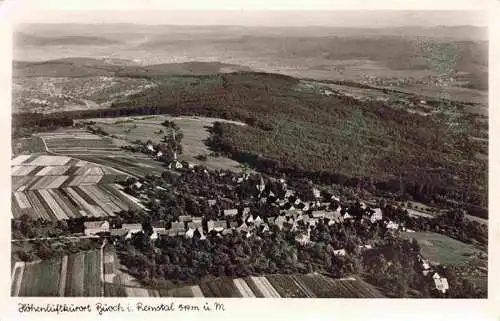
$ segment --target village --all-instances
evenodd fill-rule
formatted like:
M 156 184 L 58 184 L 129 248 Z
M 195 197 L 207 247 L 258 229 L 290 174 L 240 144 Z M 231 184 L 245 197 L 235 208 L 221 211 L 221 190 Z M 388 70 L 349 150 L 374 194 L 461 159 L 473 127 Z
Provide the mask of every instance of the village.
M 298 192 L 289 186 L 285 179 L 269 179 L 267 184 L 261 175 L 251 175 L 247 173 L 215 172 L 197 165 L 180 162 L 174 152 L 169 168 L 181 173 L 180 177 L 189 177 L 185 185 L 196 184 L 196 177 L 203 177 L 206 186 L 197 186 L 207 194 L 218 194 L 213 197 L 197 196 L 197 203 L 206 208 L 207 215 L 196 215 L 184 213 L 171 220 L 151 220 L 147 225 L 140 221 L 115 224 L 107 220 L 84 222 L 85 235 L 100 237 L 117 246 L 131 241 L 136 234 L 141 233 L 148 236 L 151 242 L 166 240 L 173 238 L 196 239 L 200 241 L 206 240 L 208 236 L 222 239 L 226 236 L 236 234 L 241 235 L 246 238 L 254 238 L 268 237 L 275 231 L 283 231 L 294 234 L 295 246 L 308 247 L 315 243 L 311 236 L 319 225 L 326 226 L 340 226 L 355 221 L 365 225 L 376 224 L 383 227 L 388 233 L 396 234 L 400 232 L 414 233 L 414 231 L 392 217 L 385 217 L 382 209 L 373 201 L 367 202 L 357 201 L 353 203 L 342 202 L 339 197 L 311 186 L 309 192 Z M 159 196 L 167 191 L 168 187 L 157 183 L 159 178 L 149 177 L 137 180 L 128 180 L 125 190 L 145 204 L 149 204 L 148 208 L 160 206 L 161 201 Z M 421 273 L 432 281 L 436 290 L 444 294 L 450 289 L 447 279 L 440 276 L 429 261 L 420 254 L 416 258 L 420 265 Z M 232 190 L 246 185 L 254 186 L 254 190 L 245 192 L 248 197 L 231 199 L 231 193 L 219 194 L 214 190 L 221 187 Z M 162 157 L 163 153 L 148 143 L 145 149 L 156 158 Z M 365 243 L 357 245 L 362 252 L 376 248 L 375 244 Z M 347 255 L 346 248 L 337 248 L 333 250 L 333 256 L 342 257 Z M 273 209 L 271 213 L 261 209 L 264 207 Z M 224 181 L 226 184 L 216 184 L 215 181 Z M 312 196 L 308 200 L 305 195 Z

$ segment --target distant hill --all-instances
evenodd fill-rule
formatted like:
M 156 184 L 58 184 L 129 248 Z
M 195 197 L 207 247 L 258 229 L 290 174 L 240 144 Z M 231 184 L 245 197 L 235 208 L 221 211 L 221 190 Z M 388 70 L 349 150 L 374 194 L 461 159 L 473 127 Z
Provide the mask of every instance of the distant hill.
M 141 35 L 163 35 L 182 34 L 186 35 L 203 34 L 211 34 L 220 36 L 263 35 L 286 35 L 290 37 L 303 36 L 315 36 L 336 35 L 340 36 L 385 35 L 415 37 L 452 38 L 456 40 L 488 40 L 487 28 L 467 25 L 459 26 L 440 26 L 426 27 L 414 26 L 374 28 L 332 27 L 317 26 L 297 27 L 258 27 L 236 26 L 202 26 L 156 25 L 145 25 L 122 23 L 113 23 L 111 24 L 27 24 L 20 26 L 19 30 L 26 33 L 40 35 L 47 34 L 92 36 L 96 34 L 108 37 L 113 37 L 123 34 L 134 36 Z
M 57 36 L 51 37 L 38 35 L 34 34 L 20 33 L 19 32 L 14 34 L 14 44 L 17 46 L 43 46 L 66 45 L 88 46 L 87 45 L 101 46 L 117 44 L 122 43 L 114 39 L 110 39 L 102 37 L 94 36 L 71 35 L 67 36 Z
M 14 61 L 13 66 L 15 77 L 79 77 L 102 76 L 132 77 L 153 76 L 178 75 L 204 75 L 240 71 L 251 71 L 248 67 L 217 62 L 202 62 L 196 61 L 192 62 L 139 66 L 132 61 L 124 59 L 105 59 L 83 58 L 77 57 L 75 58 L 65 58 L 40 62 L 32 62 Z

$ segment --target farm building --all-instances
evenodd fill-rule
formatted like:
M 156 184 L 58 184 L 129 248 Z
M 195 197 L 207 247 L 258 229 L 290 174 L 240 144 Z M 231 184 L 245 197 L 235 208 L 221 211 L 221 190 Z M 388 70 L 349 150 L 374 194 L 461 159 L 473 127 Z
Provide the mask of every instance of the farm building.
M 238 209 L 228 209 L 223 211 L 225 217 L 229 217 L 236 216 L 238 213 Z
M 248 225 L 244 222 L 236 229 L 240 232 L 245 232 L 245 233 L 249 231 L 249 229 Z
M 445 292 L 449 289 L 449 285 L 448 282 L 446 278 L 441 278 L 436 272 L 433 276 L 433 279 L 435 284 L 435 288 L 439 291 L 443 293 L 447 293 Z
M 91 222 L 84 222 L 84 226 L 85 230 L 84 231 L 85 235 L 89 236 L 104 232 L 108 232 L 110 228 L 109 222 L 107 221 L 95 221 Z
M 123 223 L 122 228 L 128 230 L 128 234 L 127 234 L 126 238 L 129 239 L 133 236 L 132 235 L 142 231 L 142 224 L 124 224 Z
M 211 200 L 208 200 L 208 204 L 210 207 L 215 206 L 216 202 L 217 201 L 213 199 L 209 199 Z
M 317 188 L 313 188 L 312 190 L 315 198 L 318 199 L 321 197 L 321 193 L 320 192 Z
M 370 220 L 373 224 L 375 222 L 383 219 L 382 212 L 380 208 L 376 208 L 375 210 L 374 208 L 374 213 L 371 215 Z
M 162 230 L 164 231 L 157 231 L 159 238 L 167 236 L 172 237 L 185 235 L 185 227 L 184 222 L 173 222 L 170 229 Z
M 310 243 L 310 228 L 309 230 L 308 228 L 307 233 L 301 233 L 298 235 L 297 235 L 295 239 L 297 243 L 298 243 L 301 245 L 306 245 Z
M 227 226 L 227 225 L 226 221 L 217 221 L 209 220 L 207 223 L 207 231 L 209 232 L 214 231 L 218 233 L 222 232 Z
M 324 218 L 326 214 L 326 211 L 318 210 L 314 211 L 312 211 L 312 217 L 315 218 Z
M 399 224 L 395 223 L 391 221 L 390 220 L 387 224 L 387 229 L 396 230 L 399 228 Z
M 242 213 L 244 215 L 246 215 L 250 213 L 250 208 L 248 207 L 244 207 Z
M 126 237 L 129 231 L 123 228 L 119 228 L 121 229 L 110 229 L 109 232 L 109 236 L 111 239 L 112 240 L 117 240 L 122 239 Z
M 343 217 L 344 220 L 348 219 L 352 219 L 353 218 L 349 213 L 345 213 Z
M 122 224 L 122 228 L 127 230 L 132 233 L 137 233 L 141 231 L 142 231 L 142 224 L 138 223 L 133 223 L 135 224 Z
M 153 240 L 156 240 L 159 236 L 159 232 L 161 232 L 166 230 L 165 227 L 154 227 L 153 225 L 153 232 L 150 238 Z
M 279 216 L 274 220 L 274 224 L 281 230 L 283 229 L 283 225 L 286 221 L 285 217 L 283 216 Z
M 333 253 L 335 256 L 345 256 L 346 254 L 346 253 L 345 249 L 338 249 L 340 250 L 334 250 Z
M 203 229 L 201 222 L 191 222 L 189 223 L 188 224 L 188 229 L 186 232 L 186 237 L 191 238 L 195 235 L 198 235 L 200 238 L 203 234 L 204 236 Z
M 181 222 L 188 222 L 192 221 L 193 217 L 192 219 L 192 216 L 188 215 L 180 215 L 178 219 Z
M 336 223 L 339 223 L 341 219 L 341 217 L 340 213 L 336 212 L 333 212 L 329 211 L 325 213 L 324 219 L 328 220 L 328 225 L 332 225 Z

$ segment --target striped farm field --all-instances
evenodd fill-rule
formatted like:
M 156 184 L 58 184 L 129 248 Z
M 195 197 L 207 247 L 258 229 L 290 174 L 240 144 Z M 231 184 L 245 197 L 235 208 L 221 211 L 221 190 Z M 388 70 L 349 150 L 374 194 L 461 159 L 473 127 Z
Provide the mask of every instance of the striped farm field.
M 118 154 L 122 153 L 121 149 L 113 143 L 111 139 L 106 137 L 102 137 L 91 133 L 83 129 L 67 129 L 62 131 L 43 133 L 38 134 L 50 152 L 72 156 L 93 154 L 102 155 Z
M 224 277 L 202 282 L 194 286 L 186 286 L 168 290 L 160 289 L 144 288 L 122 284 L 116 277 L 105 285 L 105 296 L 117 296 L 140 297 L 149 296 L 172 297 L 212 297 L 255 298 L 384 298 L 382 294 L 371 285 L 356 277 L 340 279 L 335 279 L 319 274 L 308 274 L 306 275 L 278 275 L 256 276 L 233 279 L 228 277 Z
M 101 255 L 99 250 L 94 250 L 70 255 L 62 258 L 27 263 L 21 262 L 16 263 L 12 276 L 11 287 L 11 296 L 25 297 L 27 296 L 46 297 L 64 296 L 69 297 L 97 297 L 101 296 L 101 288 L 103 284 L 101 278 Z
M 65 220 L 74 218 L 87 217 L 103 218 L 117 215 L 114 213 L 132 208 L 136 208 L 141 206 L 136 199 L 131 198 L 121 191 L 121 186 L 114 183 L 124 180 L 128 177 L 117 170 L 85 161 L 63 156 L 41 155 L 20 155 L 12 160 L 12 212 L 13 218 L 17 219 L 26 214 L 36 219 L 48 221 Z
M 26 296 L 47 297 L 58 296 L 59 292 L 59 285 L 62 260 L 60 259 L 49 260 L 49 261 L 25 263 L 24 270 L 22 275 L 21 286 L 17 296 Z
M 335 279 L 319 274 L 309 274 L 305 275 L 273 275 L 254 277 L 249 277 L 233 279 L 229 278 L 222 278 L 201 283 L 199 286 L 201 293 L 193 294 L 192 287 L 184 287 L 179 289 L 168 291 L 166 296 L 179 297 L 199 297 L 200 294 L 206 297 L 245 297 L 268 298 L 380 298 L 384 297 L 374 287 L 358 278 Z

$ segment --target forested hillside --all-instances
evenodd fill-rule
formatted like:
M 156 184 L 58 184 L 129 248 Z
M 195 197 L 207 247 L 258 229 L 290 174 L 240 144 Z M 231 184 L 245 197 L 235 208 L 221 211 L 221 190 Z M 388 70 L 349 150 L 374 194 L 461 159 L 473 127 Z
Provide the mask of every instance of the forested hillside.
M 285 174 L 290 177 L 308 177 L 319 183 L 333 183 L 362 187 L 370 191 L 387 192 L 411 196 L 420 201 L 442 203 L 451 201 L 473 205 L 477 215 L 486 217 L 488 212 L 478 209 L 487 205 L 487 161 L 476 158 L 476 153 L 485 153 L 485 147 L 480 144 L 473 144 L 469 136 L 480 136 L 481 127 L 471 115 L 461 111 L 461 105 L 453 106 L 453 114 L 439 111 L 430 118 L 387 106 L 382 102 L 361 102 L 349 97 L 337 95 L 323 95 L 314 91 L 301 90 L 298 79 L 282 75 L 242 72 L 238 73 L 203 76 L 172 76 L 154 77 L 159 86 L 131 96 L 114 104 L 111 109 L 65 112 L 58 115 L 71 118 L 106 117 L 149 114 L 198 115 L 245 121 L 249 126 L 216 125 L 209 143 L 212 148 L 267 173 L 278 176 Z M 13 121 L 19 125 L 30 122 L 30 117 L 22 115 Z M 443 106 L 448 106 L 450 102 L 443 102 Z

